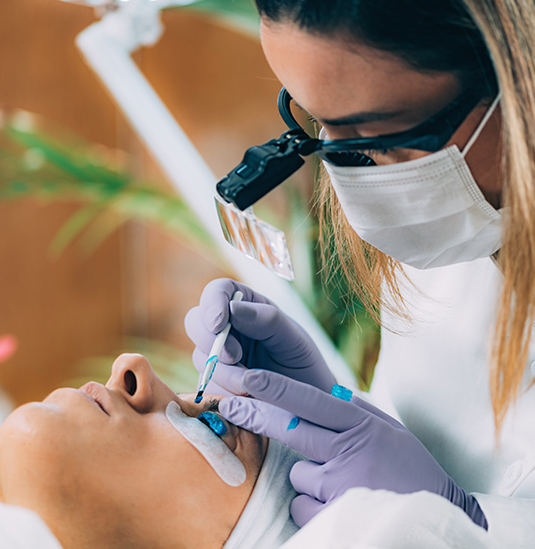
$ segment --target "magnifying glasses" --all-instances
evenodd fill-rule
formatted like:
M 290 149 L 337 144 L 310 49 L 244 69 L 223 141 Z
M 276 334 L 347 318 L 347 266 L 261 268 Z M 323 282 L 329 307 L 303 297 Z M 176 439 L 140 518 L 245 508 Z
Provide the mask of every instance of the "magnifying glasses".
M 252 210 L 252 205 L 296 172 L 304 163 L 304 157 L 315 154 L 324 160 L 338 166 L 371 167 L 377 164 L 361 151 L 407 148 L 434 153 L 444 147 L 461 124 L 484 96 L 480 87 L 472 86 L 436 114 L 415 127 L 404 131 L 372 137 L 334 140 L 322 140 L 309 136 L 293 116 L 290 106 L 292 99 L 284 86 L 278 96 L 278 110 L 289 129 L 278 138 L 247 150 L 241 163 L 217 184 L 216 188 L 221 199 L 216 198 L 217 208 L 223 232 L 227 241 L 250 257 L 258 260 L 284 278 L 293 280 L 294 275 L 284 233 L 257 218 Z

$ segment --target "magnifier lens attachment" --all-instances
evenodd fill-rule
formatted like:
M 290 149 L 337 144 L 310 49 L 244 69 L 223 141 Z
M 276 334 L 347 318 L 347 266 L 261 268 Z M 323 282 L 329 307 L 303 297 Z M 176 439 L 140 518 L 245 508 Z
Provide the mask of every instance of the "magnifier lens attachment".
M 227 242 L 250 258 L 260 261 L 263 265 L 283 278 L 290 281 L 295 279 L 294 272 L 289 251 L 287 247 L 285 236 L 283 232 L 262 220 L 256 217 L 251 207 L 243 211 L 215 196 L 216 206 L 223 234 Z

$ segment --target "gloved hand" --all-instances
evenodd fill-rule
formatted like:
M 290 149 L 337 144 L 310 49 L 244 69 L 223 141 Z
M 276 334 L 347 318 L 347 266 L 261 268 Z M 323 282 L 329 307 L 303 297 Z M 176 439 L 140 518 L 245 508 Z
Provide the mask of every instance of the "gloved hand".
M 209 283 L 202 293 L 199 306 L 190 310 L 186 316 L 185 322 L 186 332 L 196 346 L 193 355 L 193 361 L 197 369 L 202 372 L 216 334 L 225 326 L 229 318 L 229 308 L 232 328 L 211 381 L 206 389 L 206 393 L 219 394 L 242 394 L 240 382 L 243 368 L 258 368 L 273 371 L 317 387 L 322 390 L 329 392 L 335 380 L 316 346 L 304 329 L 278 309 L 271 301 L 244 285 L 229 279 L 218 279 Z M 241 302 L 230 302 L 232 296 L 238 289 L 244 294 Z
M 356 396 L 347 402 L 307 385 L 270 372 L 258 370 L 246 372 L 241 377 L 242 390 L 255 398 L 234 397 L 220 400 L 219 411 L 229 421 L 248 430 L 276 439 L 300 452 L 313 461 L 301 461 L 294 465 L 290 474 L 291 483 L 299 494 L 291 504 L 292 517 L 298 526 L 303 526 L 324 507 L 352 487 L 366 487 L 372 489 L 383 489 L 399 493 L 409 493 L 424 490 L 441 495 L 464 510 L 476 524 L 487 529 L 487 521 L 476 499 L 456 485 L 417 438 L 396 420 Z

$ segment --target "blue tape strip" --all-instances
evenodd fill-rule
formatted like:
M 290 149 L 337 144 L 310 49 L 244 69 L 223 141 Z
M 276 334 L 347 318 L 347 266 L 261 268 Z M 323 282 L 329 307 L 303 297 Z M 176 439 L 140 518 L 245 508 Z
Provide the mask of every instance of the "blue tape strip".
M 340 399 L 348 402 L 351 401 L 352 395 L 353 397 L 353 392 L 349 389 L 341 385 L 336 384 L 332 387 L 331 391 L 331 395 Z
M 298 425 L 300 421 L 301 420 L 297 417 L 293 417 L 290 422 L 287 428 L 287 431 L 295 429 Z

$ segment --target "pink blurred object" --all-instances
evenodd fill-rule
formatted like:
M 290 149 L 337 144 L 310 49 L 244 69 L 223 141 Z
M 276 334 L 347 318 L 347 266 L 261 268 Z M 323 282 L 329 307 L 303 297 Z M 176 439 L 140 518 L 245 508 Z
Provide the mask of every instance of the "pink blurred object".
M 13 355 L 17 348 L 18 344 L 16 337 L 12 335 L 5 335 L 0 337 L 0 362 L 6 361 L 8 359 Z

